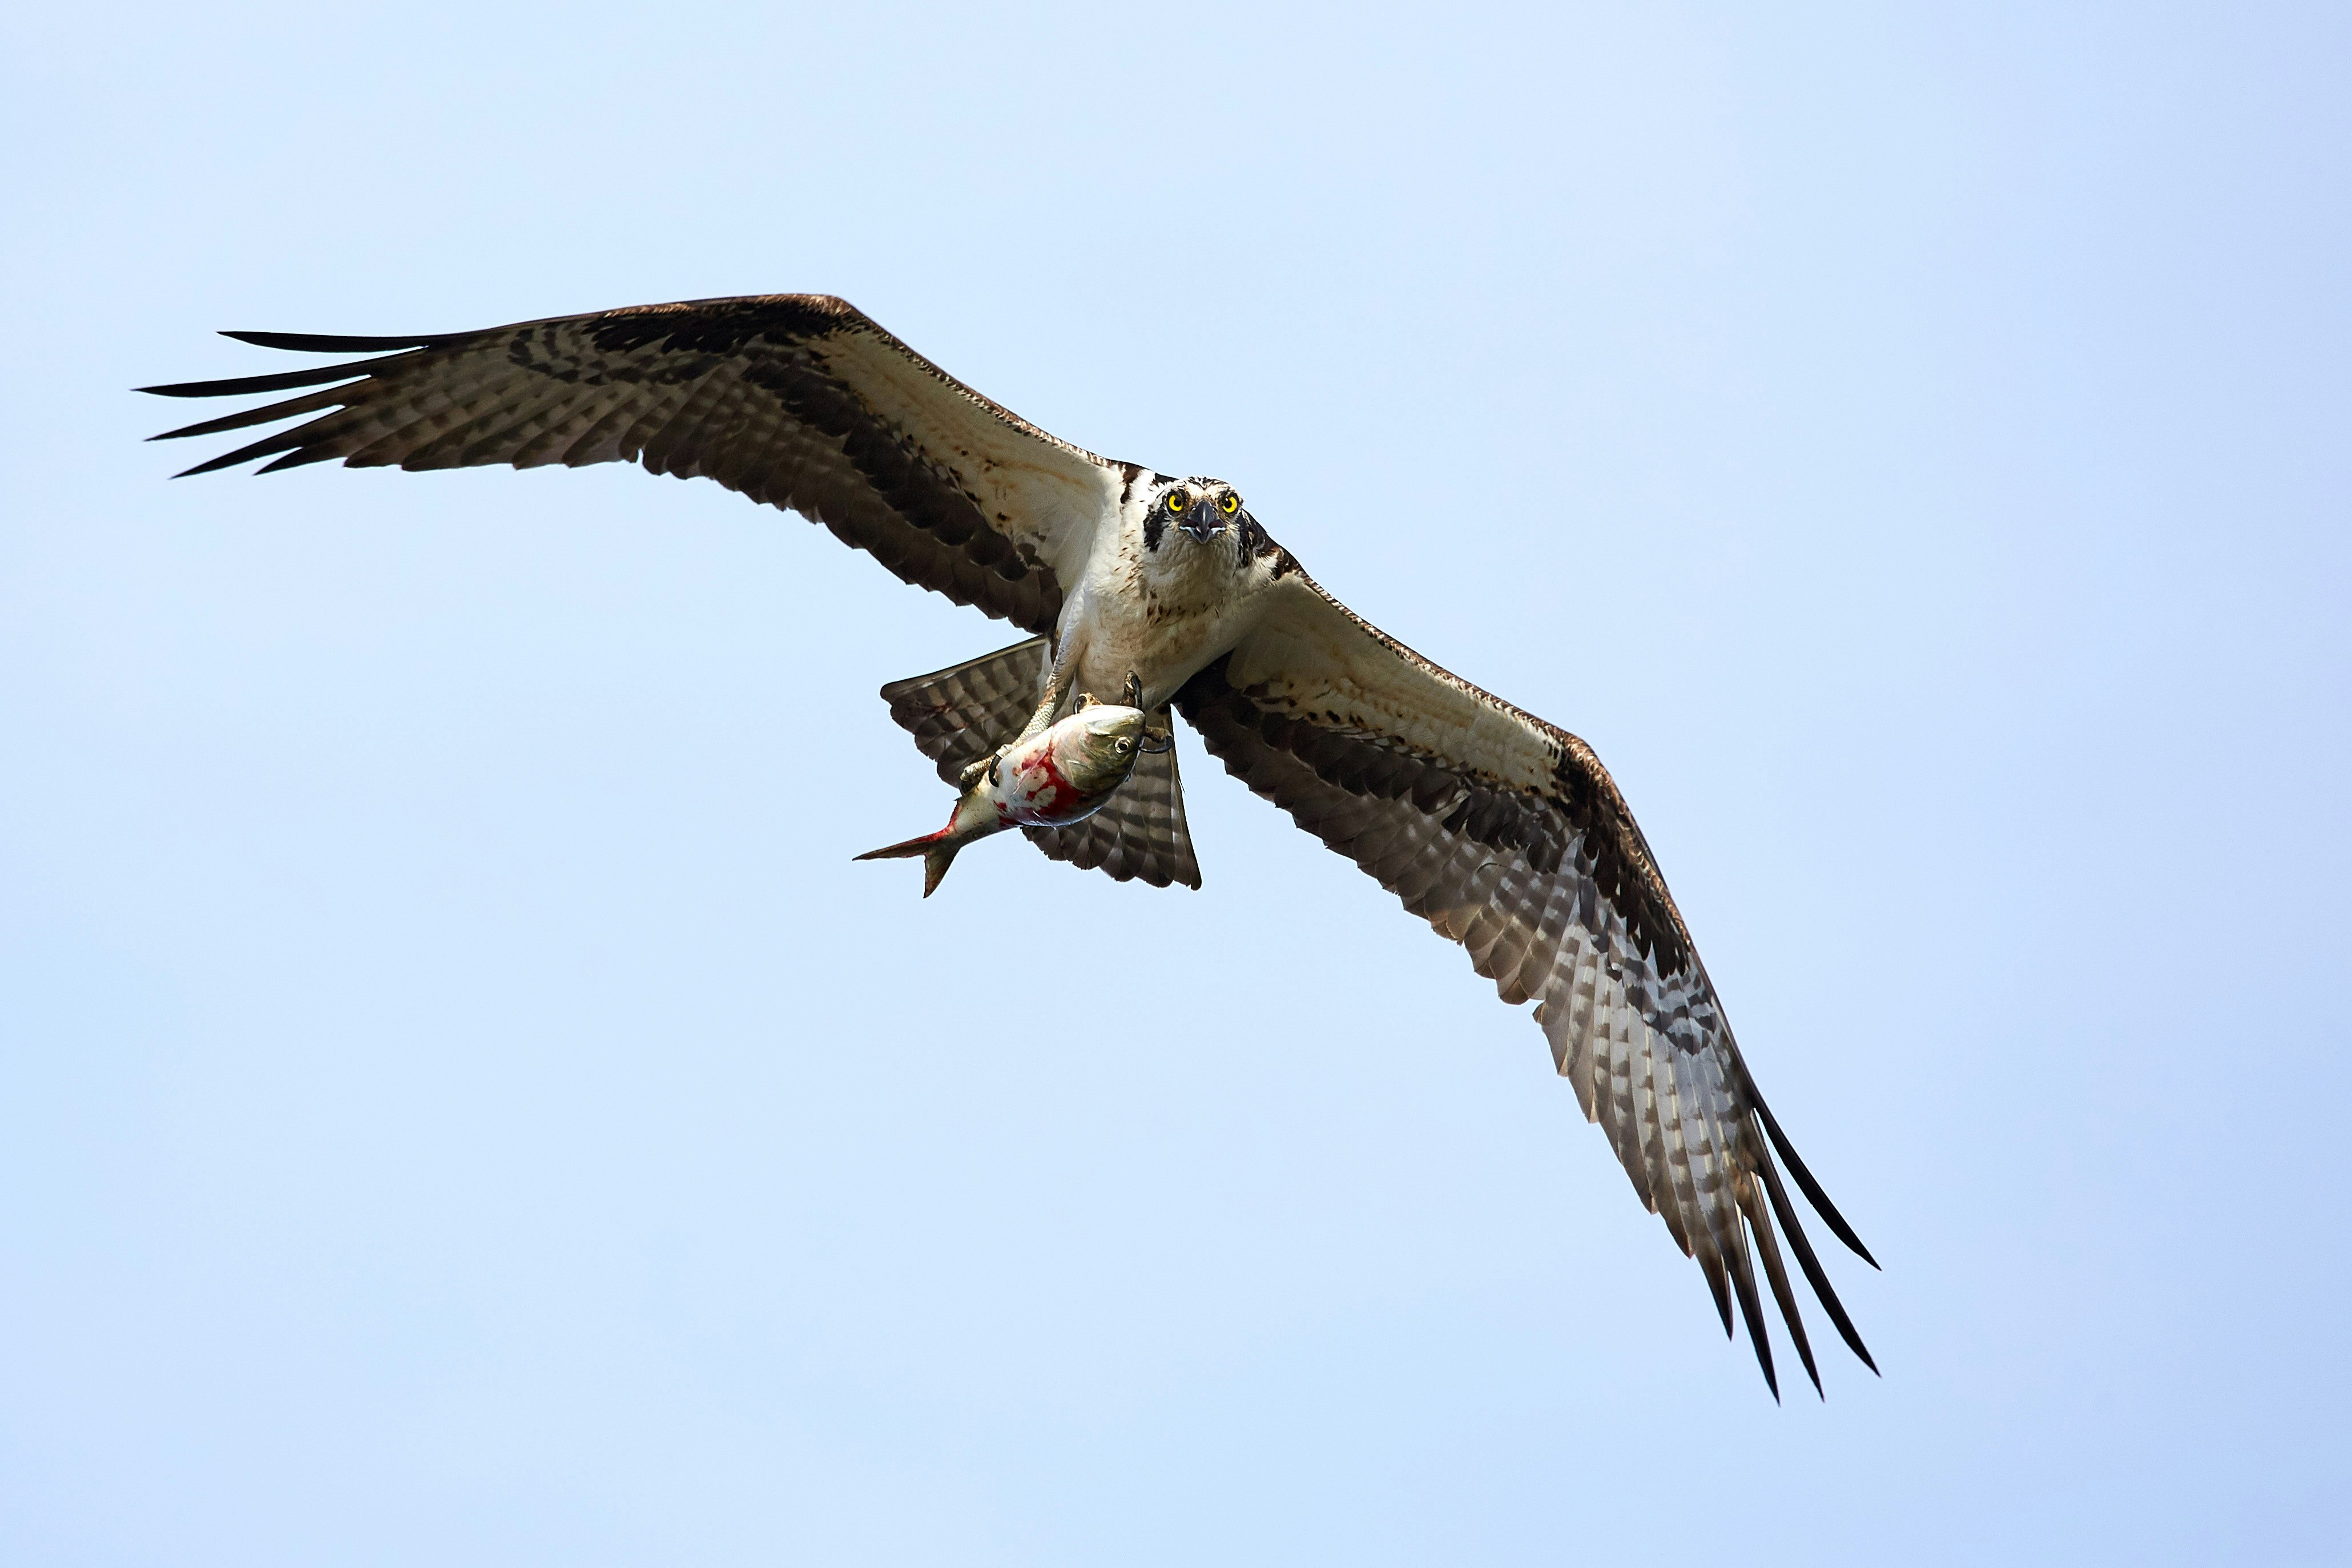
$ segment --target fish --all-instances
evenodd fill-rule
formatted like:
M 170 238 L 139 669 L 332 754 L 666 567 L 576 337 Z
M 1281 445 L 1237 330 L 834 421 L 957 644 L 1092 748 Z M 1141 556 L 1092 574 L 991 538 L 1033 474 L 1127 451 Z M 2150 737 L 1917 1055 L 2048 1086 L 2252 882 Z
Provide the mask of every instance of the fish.
M 1083 821 L 1100 809 L 1129 778 L 1142 751 L 1165 748 L 1147 744 L 1145 713 L 1138 706 L 1081 699 L 1078 709 L 1034 736 L 1015 742 L 978 775 L 961 795 L 946 825 L 939 831 L 858 855 L 856 861 L 922 857 L 925 866 L 924 898 L 935 892 L 959 852 L 970 843 L 1015 826 L 1063 827 Z

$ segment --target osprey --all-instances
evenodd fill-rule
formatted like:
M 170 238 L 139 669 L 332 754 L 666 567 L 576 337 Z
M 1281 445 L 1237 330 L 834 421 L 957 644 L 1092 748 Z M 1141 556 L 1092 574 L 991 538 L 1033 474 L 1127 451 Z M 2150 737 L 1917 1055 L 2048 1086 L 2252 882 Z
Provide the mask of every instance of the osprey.
M 323 461 L 415 469 L 635 461 L 655 474 L 709 476 L 751 498 L 804 514 L 909 582 L 1013 623 L 1028 640 L 970 663 L 883 687 L 891 712 L 947 779 L 971 789 L 997 759 L 1089 700 L 1140 707 L 1162 736 L 1172 706 L 1226 768 L 1462 946 L 1507 1004 L 1528 1002 L 1587 1118 L 1602 1126 L 1640 1197 L 1702 1270 L 1728 1337 L 1735 1299 L 1768 1385 L 1780 1395 L 1755 1273 L 1760 1269 L 1813 1386 L 1822 1385 L 1774 1225 L 1853 1354 L 1876 1369 L 1807 1239 L 1774 1156 L 1842 1242 L 1877 1266 L 1797 1155 L 1759 1092 L 1685 924 L 1615 784 L 1584 742 L 1456 677 L 1372 626 L 1321 590 L 1225 481 L 1106 460 L 1050 435 L 949 376 L 843 300 L 815 295 L 660 304 L 440 336 L 363 337 L 230 332 L 261 348 L 379 357 L 259 376 L 142 389 L 173 398 L 310 392 L 166 433 L 186 438 L 312 416 L 186 471 L 193 475 L 269 457 L 262 472 Z M 1127 880 L 1199 886 L 1172 747 L 1140 747 L 1131 777 L 1083 821 L 1022 830 L 1050 856 Z

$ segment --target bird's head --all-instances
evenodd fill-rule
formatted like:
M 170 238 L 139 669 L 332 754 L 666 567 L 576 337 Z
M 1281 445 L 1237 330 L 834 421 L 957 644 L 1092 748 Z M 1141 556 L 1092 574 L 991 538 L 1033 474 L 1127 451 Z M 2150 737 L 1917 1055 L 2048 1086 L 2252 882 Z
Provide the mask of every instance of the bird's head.
M 1231 528 L 1238 531 L 1253 524 L 1234 486 L 1221 480 L 1196 476 L 1192 478 L 1163 480 L 1151 494 L 1145 523 L 1147 539 L 1154 543 L 1170 528 L 1177 529 L 1196 542 L 1206 542 Z

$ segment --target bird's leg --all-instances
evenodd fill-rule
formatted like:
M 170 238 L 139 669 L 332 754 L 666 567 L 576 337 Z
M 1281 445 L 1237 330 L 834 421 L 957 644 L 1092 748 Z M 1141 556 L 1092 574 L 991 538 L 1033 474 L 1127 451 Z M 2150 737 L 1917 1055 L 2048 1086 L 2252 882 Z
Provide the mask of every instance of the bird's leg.
M 1079 638 L 1074 635 L 1062 638 L 1055 654 L 1044 694 L 1025 727 L 1014 737 L 968 766 L 960 777 L 960 789 L 970 789 L 994 768 L 1003 757 L 1048 727 L 1064 697 L 1076 666 Z
M 1138 750 L 1150 755 L 1170 752 L 1173 745 L 1172 712 L 1169 705 L 1164 704 L 1148 714 L 1144 732 L 1138 741 Z M 1142 707 L 1139 680 L 1131 674 L 1129 687 L 1129 706 Z

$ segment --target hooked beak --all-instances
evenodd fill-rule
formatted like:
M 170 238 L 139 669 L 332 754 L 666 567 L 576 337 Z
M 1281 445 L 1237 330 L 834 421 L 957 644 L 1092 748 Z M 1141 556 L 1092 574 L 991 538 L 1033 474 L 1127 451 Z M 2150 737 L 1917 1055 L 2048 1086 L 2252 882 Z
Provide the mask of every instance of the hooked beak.
M 1223 531 L 1226 520 L 1207 498 L 1197 498 L 1180 524 L 1183 531 L 1196 541 L 1206 541 Z

